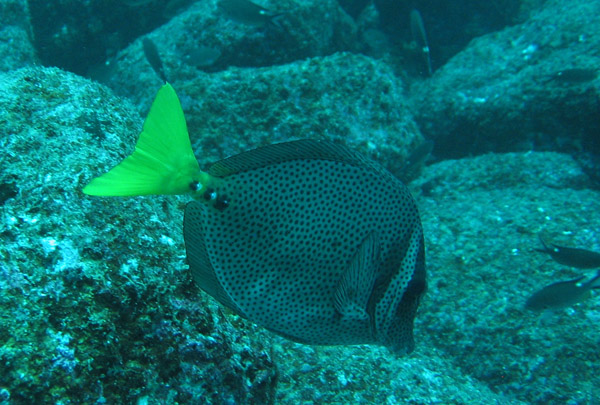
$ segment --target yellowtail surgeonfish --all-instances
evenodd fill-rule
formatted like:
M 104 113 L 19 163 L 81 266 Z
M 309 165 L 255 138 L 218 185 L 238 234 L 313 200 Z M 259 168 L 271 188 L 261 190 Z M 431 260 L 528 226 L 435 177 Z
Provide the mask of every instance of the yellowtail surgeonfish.
M 193 153 L 182 109 L 173 87 L 167 83 L 159 91 L 153 103 L 133 153 L 106 174 L 92 180 L 83 190 L 86 194 L 100 196 L 130 196 L 159 194 L 188 194 L 194 199 L 186 205 L 184 219 L 184 237 L 188 263 L 194 279 L 201 288 L 223 304 L 242 316 L 294 341 L 310 344 L 337 345 L 370 343 L 383 345 L 400 354 L 409 352 L 414 348 L 413 323 L 419 301 L 426 287 L 423 233 L 416 205 L 406 187 L 385 169 L 346 147 L 325 141 L 303 140 L 271 145 L 234 156 L 215 163 L 206 171 L 201 171 Z

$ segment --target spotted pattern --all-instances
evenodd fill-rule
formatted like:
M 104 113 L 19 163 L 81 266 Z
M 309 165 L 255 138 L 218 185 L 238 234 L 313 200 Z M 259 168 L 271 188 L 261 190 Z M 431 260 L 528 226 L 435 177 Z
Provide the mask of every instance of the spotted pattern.
M 265 164 L 264 153 L 257 163 L 250 154 L 247 165 L 228 172 L 226 168 L 245 161 L 243 154 L 230 164 L 218 162 L 216 172 L 224 175 L 215 193 L 228 196 L 226 208 L 222 209 L 204 201 L 192 202 L 186 211 L 185 236 L 190 266 L 201 286 L 220 301 L 258 324 L 297 341 L 315 344 L 345 344 L 378 343 L 399 351 L 411 351 L 413 346 L 412 328 L 418 302 L 424 288 L 424 258 L 422 230 L 416 206 L 407 189 L 387 171 L 342 147 L 326 144 L 326 151 L 321 150 L 321 144 L 313 141 L 308 142 L 312 152 L 300 147 L 282 154 L 288 158 L 277 158 L 279 144 L 271 147 L 275 157 Z M 380 254 L 375 278 L 366 310 L 368 319 L 342 317 L 334 305 L 335 291 L 354 256 L 367 236 L 372 233 L 377 234 Z M 279 148 L 290 148 L 291 142 Z

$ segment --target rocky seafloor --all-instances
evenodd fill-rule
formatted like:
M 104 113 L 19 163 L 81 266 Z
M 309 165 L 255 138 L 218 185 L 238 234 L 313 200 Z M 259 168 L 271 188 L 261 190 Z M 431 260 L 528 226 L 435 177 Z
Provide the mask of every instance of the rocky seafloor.
M 600 251 L 599 223 L 600 79 L 592 74 L 600 63 L 600 27 L 592 22 L 600 13 L 600 1 L 501 2 L 510 13 L 497 24 L 480 23 L 491 10 L 476 8 L 464 27 L 448 23 L 455 16 L 434 2 L 420 9 L 432 33 L 456 30 L 456 43 L 430 35 L 431 49 L 439 51 L 432 78 L 419 73 L 420 57 L 403 33 L 377 17 L 390 6 L 382 0 L 348 16 L 350 2 L 312 1 L 262 2 L 266 7 L 297 10 L 275 27 L 248 26 L 222 18 L 214 1 L 188 2 L 176 11 L 162 12 L 171 2 L 125 2 L 115 5 L 111 17 L 100 1 L 68 9 L 68 2 L 14 1 L 0 6 L 0 44 L 5 58 L 0 66 L 0 207 L 0 403 L 157 403 L 495 403 L 580 404 L 600 402 L 595 322 L 600 316 L 597 297 L 552 312 L 536 313 L 523 308 L 527 297 L 547 284 L 595 273 L 558 265 L 536 250 L 540 236 L 558 244 Z M 231 313 L 198 288 L 187 271 L 181 228 L 185 197 L 90 198 L 81 192 L 83 186 L 130 154 L 152 98 L 162 83 L 145 60 L 139 38 L 147 33 L 159 46 L 167 73 L 182 102 L 200 165 L 264 144 L 307 137 L 344 142 L 381 163 L 399 177 L 405 157 L 425 139 L 436 140 L 433 155 L 418 177 L 409 184 L 421 212 L 427 248 L 428 289 L 415 323 L 416 350 L 405 358 L 395 358 L 387 349 L 373 346 L 321 347 L 291 343 Z M 177 57 L 200 42 L 222 49 L 223 60 L 200 70 Z M 88 67 L 74 52 L 83 34 L 105 38 L 90 42 Z M 95 57 L 101 63 L 113 47 L 110 69 L 99 76 L 87 73 Z M 116 30 L 120 11 L 140 17 L 127 30 Z M 43 27 L 41 13 L 56 16 Z M 562 79 L 559 71 L 580 73 Z M 51 32 L 58 21 L 65 29 Z M 375 28 L 381 41 L 372 42 Z

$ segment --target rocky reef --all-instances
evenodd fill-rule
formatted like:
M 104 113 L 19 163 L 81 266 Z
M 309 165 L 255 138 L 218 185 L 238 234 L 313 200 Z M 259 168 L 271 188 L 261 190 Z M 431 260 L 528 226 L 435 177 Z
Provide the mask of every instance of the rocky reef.
M 121 2 L 9 0 L 0 4 L 0 142 L 2 146 L 0 180 L 0 404 L 57 403 L 254 403 L 521 403 L 554 404 L 599 402 L 594 323 L 600 315 L 595 297 L 542 315 L 523 308 L 527 297 L 547 284 L 591 274 L 559 265 L 536 251 L 539 235 L 558 244 L 600 251 L 599 222 L 600 88 L 599 3 L 582 0 L 511 0 L 489 3 L 461 0 L 450 10 L 446 2 L 417 2 L 429 40 L 433 75 L 424 74 L 422 53 L 407 28 L 412 5 L 396 2 L 290 0 L 259 2 L 272 16 L 261 23 L 238 22 L 220 8 L 217 1 L 126 0 Z M 406 157 L 425 140 L 434 140 L 433 153 L 409 186 L 419 206 L 426 236 L 428 288 L 415 323 L 416 351 L 406 358 L 396 358 L 383 348 L 367 346 L 319 347 L 298 344 L 276 336 L 225 309 L 196 286 L 188 273 L 182 235 L 183 197 L 91 198 L 80 192 L 83 186 L 131 153 L 150 103 L 162 83 L 144 54 L 142 38 L 153 40 L 168 78 L 181 98 L 195 153 L 202 165 L 258 146 L 299 138 L 327 139 L 348 144 L 402 177 Z M 462 17 L 457 11 L 471 8 L 472 13 Z

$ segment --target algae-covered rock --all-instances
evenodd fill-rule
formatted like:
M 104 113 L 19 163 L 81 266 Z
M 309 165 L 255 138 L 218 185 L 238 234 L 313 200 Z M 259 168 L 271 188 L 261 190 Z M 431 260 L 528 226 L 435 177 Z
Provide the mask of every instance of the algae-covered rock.
M 239 68 L 231 67 L 224 71 L 211 73 L 201 72 L 189 80 L 178 80 L 172 83 L 182 103 L 196 156 L 203 163 L 211 163 L 219 159 L 267 144 L 305 138 L 334 140 L 345 144 L 380 162 L 398 176 L 407 154 L 423 141 L 407 104 L 402 81 L 395 77 L 390 67 L 381 61 L 366 56 L 347 53 L 337 53 L 329 56 L 311 58 L 282 65 L 258 68 Z M 146 113 L 160 85 L 144 86 L 138 83 L 134 92 L 127 95 Z
M 596 403 L 600 400 L 596 387 L 600 384 L 595 362 L 596 354 L 597 330 L 591 327 L 600 316 L 597 295 L 578 304 L 541 314 L 525 308 L 525 302 L 533 293 L 550 284 L 583 276 L 593 277 L 594 271 L 584 271 L 560 265 L 534 249 L 541 247 L 539 236 L 558 244 L 600 251 L 597 225 L 600 221 L 600 192 L 591 188 L 592 182 L 571 156 L 552 152 L 524 153 L 490 154 L 458 160 L 448 160 L 426 167 L 422 177 L 410 184 L 421 210 L 428 256 L 429 290 L 416 324 L 416 330 L 421 332 L 423 346 L 435 347 L 437 354 L 496 392 L 501 392 L 509 403 L 516 399 L 535 404 Z
M 81 188 L 94 176 L 104 172 L 131 151 L 143 121 L 127 101 L 116 98 L 108 89 L 57 69 L 22 69 L 0 77 L 0 102 L 1 144 L 0 203 L 2 207 L 0 258 L 0 389 L 12 403 L 133 403 L 137 402 L 188 403 L 194 401 L 266 403 L 271 400 L 276 380 L 276 369 L 261 343 L 244 337 L 243 323 L 233 329 L 220 311 L 192 283 L 183 260 L 184 250 L 181 234 L 182 202 L 174 198 L 112 199 L 89 198 L 81 193 Z
M 262 67 L 282 65 L 312 57 L 324 56 L 355 48 L 356 38 L 356 28 L 351 18 L 344 13 L 335 0 L 315 0 L 305 1 L 289 0 L 263 3 L 275 17 L 267 23 L 259 25 L 246 23 L 233 19 L 218 4 L 218 0 L 197 2 L 186 11 L 145 36 L 155 44 L 163 64 L 168 81 L 174 83 L 184 80 L 192 80 L 205 72 L 220 72 L 232 67 Z M 97 79 L 112 87 L 117 94 L 128 96 L 137 103 L 140 96 L 153 97 L 155 88 L 162 82 L 144 56 L 141 37 L 122 50 Z M 315 19 L 315 15 L 328 17 Z
M 596 19 L 600 12 L 600 3 L 596 1 L 578 0 L 569 1 L 549 0 L 544 7 L 523 23 L 473 40 L 467 48 L 454 57 L 428 80 L 416 86 L 412 90 L 416 118 L 425 136 L 436 140 L 436 152 L 439 157 L 455 157 L 491 151 L 544 150 L 558 150 L 568 152 L 586 150 L 597 154 L 600 149 L 598 134 L 600 130 L 599 108 L 600 78 L 600 27 Z
M 380 162 L 397 175 L 409 151 L 423 140 L 407 107 L 402 86 L 385 64 L 364 56 L 344 53 L 314 58 L 279 66 L 249 69 L 232 68 L 224 72 L 200 75 L 196 78 L 176 85 L 186 115 L 191 136 L 198 158 L 202 160 L 219 158 L 262 145 L 299 138 L 327 139 L 341 142 Z

